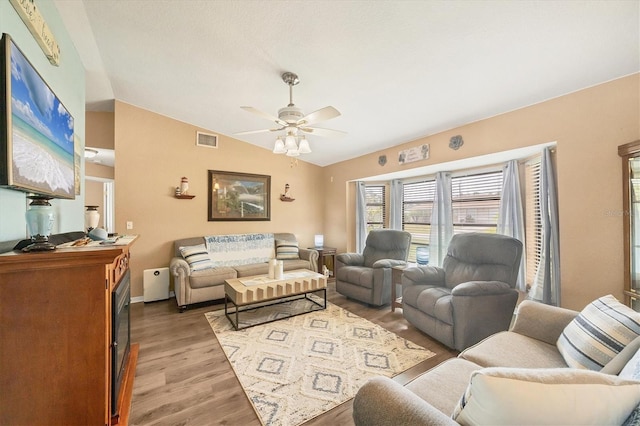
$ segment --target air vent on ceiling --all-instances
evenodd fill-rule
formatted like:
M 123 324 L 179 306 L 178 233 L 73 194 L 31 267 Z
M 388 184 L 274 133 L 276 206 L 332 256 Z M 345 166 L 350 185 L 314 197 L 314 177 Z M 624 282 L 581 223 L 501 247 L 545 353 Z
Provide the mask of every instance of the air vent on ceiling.
M 197 132 L 196 145 L 205 147 L 214 148 L 218 148 L 218 137 L 217 135 L 200 132 Z

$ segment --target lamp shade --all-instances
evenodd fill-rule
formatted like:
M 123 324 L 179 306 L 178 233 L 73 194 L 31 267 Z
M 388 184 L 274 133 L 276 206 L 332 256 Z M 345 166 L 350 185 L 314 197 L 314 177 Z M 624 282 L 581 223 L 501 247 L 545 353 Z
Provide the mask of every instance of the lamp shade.
M 299 142 L 298 150 L 300 154 L 307 154 L 312 152 L 310 148 L 309 144 L 306 138 L 304 136 Z
M 286 155 L 292 157 L 296 157 L 300 155 L 300 151 L 299 153 L 298 149 L 291 149 L 286 152 Z
M 286 136 L 285 140 L 285 144 L 284 145 L 287 151 L 293 151 L 293 150 L 297 151 L 298 149 L 295 136 L 291 133 L 290 133 Z
M 314 244 L 316 248 L 320 248 L 324 246 L 324 244 L 323 235 L 319 234 L 318 234 L 314 236 Z
M 279 136 L 276 140 L 273 151 L 273 153 L 278 154 L 283 154 L 287 152 L 284 143 L 280 137 Z

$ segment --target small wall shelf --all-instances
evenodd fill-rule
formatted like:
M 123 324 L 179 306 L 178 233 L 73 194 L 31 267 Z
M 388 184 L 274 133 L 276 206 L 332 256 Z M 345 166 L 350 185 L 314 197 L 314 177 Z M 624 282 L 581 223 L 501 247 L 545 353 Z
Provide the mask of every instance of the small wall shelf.
M 195 195 L 175 195 L 175 198 L 182 199 L 191 199 L 195 197 Z

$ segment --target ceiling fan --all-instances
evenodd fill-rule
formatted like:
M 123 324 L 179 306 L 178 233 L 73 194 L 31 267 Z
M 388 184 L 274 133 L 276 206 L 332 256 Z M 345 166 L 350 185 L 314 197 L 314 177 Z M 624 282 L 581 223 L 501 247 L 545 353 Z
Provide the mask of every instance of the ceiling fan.
M 327 106 L 309 114 L 305 115 L 302 110 L 293 104 L 293 86 L 299 84 L 299 78 L 295 73 L 289 72 L 284 72 L 281 76 L 283 81 L 289 86 L 289 104 L 285 107 L 278 109 L 278 117 L 276 117 L 249 106 L 242 106 L 241 108 L 273 122 L 279 127 L 274 128 L 248 131 L 236 133 L 234 135 L 244 135 L 267 132 L 274 132 L 285 130 L 287 136 L 297 136 L 299 131 L 307 134 L 328 137 L 344 136 L 346 133 L 341 131 L 314 127 L 311 125 L 334 118 L 341 115 L 337 109 L 331 106 Z

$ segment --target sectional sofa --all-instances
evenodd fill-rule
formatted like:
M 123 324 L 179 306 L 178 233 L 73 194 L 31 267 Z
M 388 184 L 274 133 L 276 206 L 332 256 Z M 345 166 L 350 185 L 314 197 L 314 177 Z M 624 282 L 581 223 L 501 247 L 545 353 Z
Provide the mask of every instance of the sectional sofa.
M 516 424 L 613 424 L 640 425 L 640 358 L 639 315 L 610 296 L 605 296 L 579 312 L 528 301 L 520 304 L 515 322 L 510 330 L 493 335 L 419 376 L 404 386 L 387 377 L 375 377 L 361 387 L 354 400 L 353 417 L 357 426 L 397 425 Z M 593 330 L 596 336 L 592 342 L 589 335 Z M 614 339 L 617 343 L 607 348 Z M 604 355 L 611 349 L 610 357 Z

